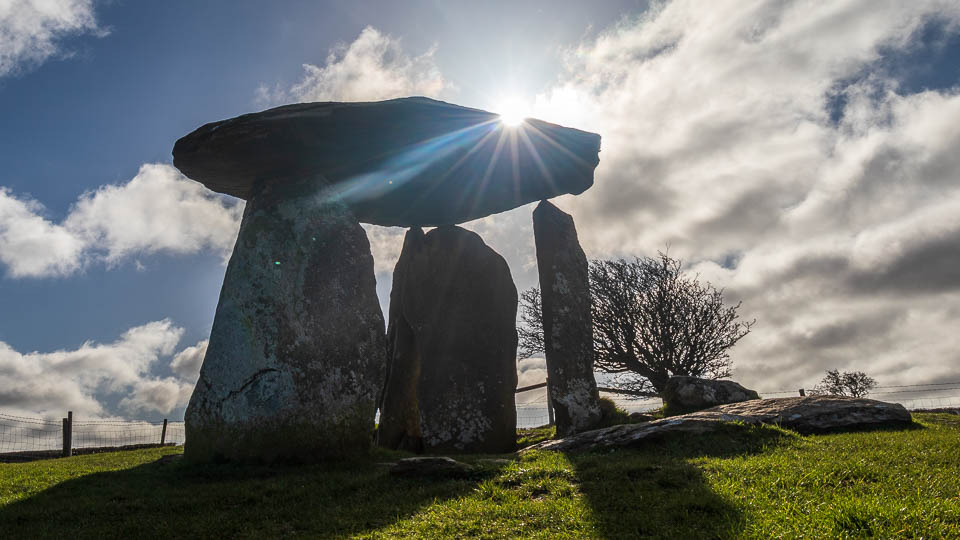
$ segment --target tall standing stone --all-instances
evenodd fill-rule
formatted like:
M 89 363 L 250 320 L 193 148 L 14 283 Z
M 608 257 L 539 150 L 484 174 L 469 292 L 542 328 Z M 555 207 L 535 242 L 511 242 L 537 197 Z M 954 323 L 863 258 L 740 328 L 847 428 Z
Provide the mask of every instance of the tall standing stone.
M 443 226 L 424 234 L 418 227 L 408 231 L 393 277 L 388 334 L 389 373 L 382 400 L 378 444 L 391 448 L 436 452 L 475 452 L 494 453 L 512 451 L 516 443 L 516 413 L 514 395 L 517 379 L 515 360 L 517 292 L 505 260 L 485 244 L 477 234 L 455 226 Z
M 320 201 L 300 183 L 260 184 L 246 204 L 237 242 L 227 269 L 206 355 L 186 413 L 186 458 L 195 461 L 312 461 L 366 450 L 372 441 L 377 393 L 383 382 L 385 341 L 383 316 L 377 299 L 372 255 L 365 233 L 351 212 L 343 205 Z
M 573 219 L 545 199 L 539 203 L 533 214 L 533 220 L 542 304 L 545 355 L 552 399 L 556 415 L 557 435 L 564 436 L 594 427 L 600 418 L 599 399 L 593 368 L 592 321 L 587 259 L 579 243 Z

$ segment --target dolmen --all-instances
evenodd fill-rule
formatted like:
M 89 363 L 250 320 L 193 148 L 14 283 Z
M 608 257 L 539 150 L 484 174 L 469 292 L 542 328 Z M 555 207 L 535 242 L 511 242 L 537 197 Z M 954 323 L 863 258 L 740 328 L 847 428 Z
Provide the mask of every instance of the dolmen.
M 578 194 L 592 186 L 601 137 L 529 118 L 522 128 L 508 128 L 492 113 L 418 97 L 366 103 L 309 103 L 284 106 L 202 126 L 174 144 L 174 165 L 186 175 L 215 191 L 247 200 L 238 237 L 228 264 L 206 354 L 186 412 L 186 459 L 191 461 L 310 462 L 367 451 L 373 439 L 377 408 L 381 409 L 379 441 L 385 446 L 430 451 L 505 451 L 515 444 L 515 407 L 516 290 L 505 262 L 476 235 L 455 225 L 561 194 Z M 410 227 L 395 273 L 388 336 L 377 298 L 372 253 L 361 223 Z M 424 234 L 421 227 L 438 227 Z

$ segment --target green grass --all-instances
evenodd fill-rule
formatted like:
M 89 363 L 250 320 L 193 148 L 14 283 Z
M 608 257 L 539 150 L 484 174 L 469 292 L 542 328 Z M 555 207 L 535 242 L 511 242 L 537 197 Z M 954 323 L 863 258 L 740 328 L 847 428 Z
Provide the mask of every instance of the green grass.
M 476 463 L 477 472 L 467 479 L 395 479 L 381 463 L 395 460 L 403 454 L 380 452 L 354 461 L 303 467 L 193 466 L 177 462 L 157 463 L 157 458 L 180 450 L 167 448 L 93 455 L 20 464 L 0 464 L 0 538 L 65 537 L 349 537 L 372 538 L 414 537 L 549 538 L 727 538 L 960 537 L 960 416 L 918 414 L 915 428 L 802 437 L 776 428 L 730 424 L 718 434 L 676 438 L 637 450 L 568 454 L 538 451 L 505 460 L 485 460 L 486 455 L 462 459 Z M 527 443 L 551 436 L 549 428 L 523 432 Z

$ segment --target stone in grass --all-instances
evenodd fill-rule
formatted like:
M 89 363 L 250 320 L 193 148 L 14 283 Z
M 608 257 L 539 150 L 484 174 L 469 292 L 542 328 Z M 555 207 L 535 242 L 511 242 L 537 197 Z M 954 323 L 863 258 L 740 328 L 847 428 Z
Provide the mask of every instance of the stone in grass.
M 902 405 L 867 399 L 835 396 L 808 396 L 799 397 L 752 400 L 719 406 L 705 410 L 645 423 L 620 425 L 585 432 L 566 438 L 542 442 L 523 449 L 522 452 L 537 450 L 579 451 L 606 448 L 631 448 L 672 435 L 709 433 L 721 430 L 726 422 L 738 422 L 749 425 L 770 424 L 805 434 L 868 429 L 882 427 L 906 427 L 912 424 L 911 415 Z
M 759 395 L 756 391 L 748 389 L 733 381 L 704 379 L 690 376 L 674 376 L 669 379 L 662 393 L 662 397 L 667 414 L 678 414 L 706 409 L 720 405 L 760 399 Z
M 648 414 L 638 412 L 634 412 L 627 415 L 631 423 L 635 423 L 651 421 L 658 419 L 655 416 Z
M 434 477 L 457 478 L 471 475 L 476 469 L 470 465 L 444 456 L 431 456 L 427 457 L 416 457 L 401 459 L 389 469 L 391 475 L 403 477 Z

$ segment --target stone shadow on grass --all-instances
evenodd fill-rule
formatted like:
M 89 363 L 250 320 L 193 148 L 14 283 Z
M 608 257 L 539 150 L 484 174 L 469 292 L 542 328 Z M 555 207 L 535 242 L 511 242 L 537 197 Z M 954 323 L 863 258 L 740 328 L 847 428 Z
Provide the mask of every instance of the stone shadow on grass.
M 594 526 L 606 538 L 736 538 L 746 525 L 742 512 L 712 489 L 702 471 L 691 461 L 701 457 L 732 457 L 759 453 L 794 439 L 796 435 L 777 428 L 726 423 L 722 429 L 706 435 L 679 434 L 657 441 L 647 441 L 635 448 L 565 453 L 575 470 L 581 491 L 591 509 Z
M 57 484 L 33 496 L 0 508 L 0 529 L 6 538 L 68 537 L 91 538 L 184 537 L 244 537 L 271 538 L 291 536 L 320 537 L 342 537 L 378 530 L 415 514 L 431 503 L 459 496 L 472 489 L 485 478 L 496 475 L 501 467 L 487 464 L 469 478 L 411 479 L 392 477 L 385 463 L 403 456 L 379 453 L 368 459 L 306 466 L 191 465 L 178 460 L 162 460 L 119 471 L 96 472 Z

